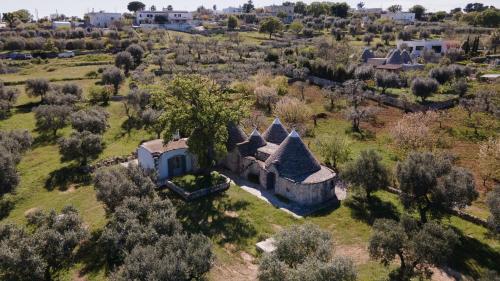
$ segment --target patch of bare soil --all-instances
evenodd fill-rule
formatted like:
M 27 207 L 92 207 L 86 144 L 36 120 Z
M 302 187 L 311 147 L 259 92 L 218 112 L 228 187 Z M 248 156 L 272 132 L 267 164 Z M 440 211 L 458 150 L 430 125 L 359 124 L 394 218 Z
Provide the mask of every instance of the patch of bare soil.
M 31 208 L 25 211 L 24 214 L 26 216 L 34 212 L 39 210 L 39 209 L 38 207 L 34 207 L 32 208 Z
M 74 184 L 70 184 L 72 185 L 69 185 L 67 189 L 63 191 L 60 192 L 62 193 L 72 193 L 76 191 L 76 186 Z
M 249 254 L 245 252 L 241 252 L 239 258 L 230 264 L 223 264 L 217 260 L 210 274 L 212 280 L 220 280 L 243 281 L 250 281 L 257 280 L 258 265 L 253 263 L 255 260 L 255 258 Z
M 444 269 L 438 268 L 433 268 L 431 269 L 433 273 L 431 280 L 434 281 L 465 281 L 470 280 L 463 276 L 459 273 L 449 268 L 442 268 Z
M 73 273 L 72 281 L 87 281 L 87 278 L 80 273 L 82 272 L 76 271 L 75 271 L 74 275 Z
M 231 211 L 226 211 L 224 212 L 225 216 L 232 218 L 238 218 L 239 216 L 237 212 Z
M 370 258 L 368 253 L 367 246 L 367 245 L 362 244 L 364 245 L 336 245 L 334 255 L 337 256 L 342 256 L 350 258 L 356 264 L 363 264 L 368 262 Z

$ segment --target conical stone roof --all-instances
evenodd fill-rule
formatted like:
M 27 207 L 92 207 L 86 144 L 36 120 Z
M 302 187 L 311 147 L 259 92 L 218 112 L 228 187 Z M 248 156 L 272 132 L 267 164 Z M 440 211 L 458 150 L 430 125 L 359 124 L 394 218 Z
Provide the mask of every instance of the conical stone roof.
M 262 137 L 268 142 L 274 143 L 275 144 L 279 144 L 283 142 L 286 138 L 288 135 L 288 133 L 278 118 L 276 118 L 263 134 Z
M 404 50 L 401 52 L 401 56 L 404 64 L 411 64 L 412 62 L 411 56 L 410 55 L 407 50 Z
M 266 145 L 267 143 L 258 131 L 257 129 L 254 129 L 250 136 L 248 137 L 248 141 L 251 149 L 253 150 Z
M 227 127 L 228 133 L 227 147 L 228 151 L 233 150 L 236 146 L 236 144 L 244 142 L 248 137 L 239 126 L 236 125 L 232 122 L 230 122 Z
M 311 174 L 320 170 L 321 166 L 317 159 L 312 154 L 303 142 L 297 132 L 294 129 L 281 144 L 277 150 L 265 162 L 266 167 L 275 166 L 280 176 L 295 179 L 306 174 Z
M 398 49 L 397 49 L 392 52 L 391 53 L 387 59 L 386 64 L 403 64 L 403 60 L 401 56 L 401 51 Z
M 373 53 L 369 48 L 365 48 L 362 53 L 361 56 L 362 61 L 366 63 L 370 58 L 374 58 L 374 54 Z

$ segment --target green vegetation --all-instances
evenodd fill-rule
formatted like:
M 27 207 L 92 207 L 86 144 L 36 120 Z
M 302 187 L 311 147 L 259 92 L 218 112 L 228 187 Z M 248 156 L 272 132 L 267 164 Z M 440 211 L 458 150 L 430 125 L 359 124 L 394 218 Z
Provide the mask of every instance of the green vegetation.
M 214 171 L 207 175 L 199 175 L 189 174 L 172 178 L 171 181 L 175 184 L 183 189 L 188 192 L 193 192 L 205 188 L 213 187 L 217 185 L 221 184 L 225 182 L 225 178 L 218 173 Z

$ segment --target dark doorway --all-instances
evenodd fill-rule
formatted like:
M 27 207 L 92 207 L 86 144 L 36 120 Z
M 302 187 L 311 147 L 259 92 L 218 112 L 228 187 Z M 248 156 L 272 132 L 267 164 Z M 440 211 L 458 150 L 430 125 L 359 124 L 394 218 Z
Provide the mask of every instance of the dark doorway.
M 169 176 L 170 178 L 178 176 L 183 175 L 186 173 L 186 157 L 183 155 L 179 155 L 181 156 L 176 156 L 169 159 L 168 160 L 168 164 Z
M 269 172 L 267 175 L 267 189 L 270 190 L 274 190 L 275 188 L 275 184 L 276 178 L 275 173 Z

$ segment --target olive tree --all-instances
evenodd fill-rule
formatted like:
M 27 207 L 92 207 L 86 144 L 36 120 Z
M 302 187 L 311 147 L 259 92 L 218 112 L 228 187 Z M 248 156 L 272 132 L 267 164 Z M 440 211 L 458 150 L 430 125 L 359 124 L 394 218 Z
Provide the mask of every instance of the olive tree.
M 27 94 L 31 97 L 41 97 L 41 101 L 44 102 L 44 100 L 45 96 L 50 89 L 50 84 L 48 80 L 46 79 L 41 78 L 39 79 L 30 79 L 26 81 L 25 88 Z
M 132 70 L 134 66 L 134 59 L 130 53 L 126 51 L 122 51 L 117 54 L 115 58 L 115 66 L 119 68 L 123 68 L 124 69 L 124 73 L 127 77 L 131 68 Z
M 419 97 L 424 101 L 429 97 L 431 96 L 438 90 L 439 86 L 438 82 L 435 79 L 431 78 L 425 78 L 417 77 L 412 81 L 411 86 L 411 90 L 414 95 Z
M 500 185 L 497 185 L 493 190 L 488 193 L 487 200 L 487 204 L 489 208 L 491 214 L 488 220 L 489 225 L 492 232 L 496 234 L 500 234 Z
M 264 254 L 259 266 L 258 279 L 261 281 L 271 281 L 278 280 L 289 281 L 293 280 L 316 281 L 338 280 L 341 281 L 352 281 L 356 280 L 356 272 L 352 261 L 343 257 L 333 257 L 333 242 L 330 233 L 322 230 L 317 226 L 312 224 L 303 224 L 303 225 L 291 227 L 278 233 L 274 238 L 275 251 Z
M 133 58 L 134 62 L 134 66 L 136 67 L 140 65 L 142 61 L 142 59 L 144 55 L 144 48 L 137 44 L 132 44 L 126 48 L 126 52 L 130 53 Z
M 471 204 L 478 196 L 475 186 L 473 175 L 467 170 L 463 168 L 453 166 L 450 160 L 444 157 L 437 157 L 430 153 L 423 153 L 413 152 L 402 162 L 398 163 L 396 170 L 396 174 L 401 192 L 400 199 L 405 209 L 418 211 L 422 223 L 427 222 L 427 215 L 429 211 L 435 216 L 440 216 L 446 213 L 447 210 L 453 208 L 462 209 Z
M 70 136 L 66 138 L 62 138 L 58 141 L 59 145 L 59 151 L 61 155 L 61 161 L 65 162 L 70 161 L 76 160 L 80 166 L 86 166 L 89 160 L 96 159 L 99 155 L 103 151 L 104 147 L 101 135 L 94 134 L 87 131 L 81 132 L 73 132 Z
M 34 111 L 36 122 L 36 130 L 42 133 L 52 133 L 53 137 L 57 136 L 57 130 L 64 128 L 67 124 L 68 118 L 72 110 L 72 108 L 68 106 L 60 105 L 40 105 L 34 109 Z
M 84 109 L 71 114 L 70 119 L 71 124 L 72 128 L 79 132 L 87 131 L 96 134 L 103 134 L 109 126 L 108 123 L 109 114 L 100 107 L 94 107 L 92 108 Z
M 442 265 L 453 252 L 454 247 L 459 243 L 458 237 L 453 231 L 433 222 L 426 223 L 421 226 L 412 218 L 408 216 L 403 216 L 399 222 L 388 219 L 380 219 L 376 220 L 373 226 L 373 233 L 369 242 L 369 252 L 371 257 L 375 259 L 380 260 L 383 265 L 388 266 L 396 259 L 399 259 L 400 264 L 399 268 L 390 273 L 390 280 L 396 280 L 407 281 L 411 280 L 415 277 L 424 277 L 429 278 L 432 273 L 429 267 Z
M 386 90 L 389 88 L 394 88 L 399 87 L 400 80 L 399 79 L 398 75 L 394 73 L 386 71 L 377 71 L 375 74 L 376 85 L 382 89 L 381 94 L 385 94 Z
M 264 33 L 268 33 L 269 35 L 270 40 L 272 36 L 272 35 L 276 33 L 281 31 L 283 29 L 283 25 L 281 21 L 281 20 L 276 17 L 269 17 L 261 21 L 260 26 L 259 32 Z
M 114 89 L 114 95 L 117 95 L 119 90 L 120 85 L 124 82 L 125 78 L 120 69 L 115 67 L 110 67 L 105 70 L 104 71 L 102 75 L 102 83 L 105 85 L 112 85 Z
M 130 165 L 126 168 L 121 166 L 116 166 L 108 168 L 102 168 L 96 171 L 93 182 L 96 190 L 96 196 L 98 200 L 103 202 L 108 212 L 113 212 L 122 203 L 125 198 L 130 197 L 146 198 L 147 197 L 152 198 L 154 194 L 155 185 L 149 175 L 139 167 L 135 165 Z
M 16 88 L 5 87 L 2 81 L 0 81 L 0 119 L 2 119 L 6 117 L 10 114 L 11 109 L 16 105 L 17 99 L 19 95 L 19 90 Z
M 80 243 L 80 242 L 88 237 L 88 233 L 78 212 L 73 206 L 65 206 L 59 214 L 52 210 L 48 213 L 39 210 L 27 215 L 28 225 L 34 228 L 33 238 L 37 241 L 37 247 L 40 255 L 46 263 L 45 274 L 45 280 L 51 280 L 51 276 L 58 270 L 71 264 L 72 258 L 74 255 L 74 250 Z
M 213 257 L 210 240 L 205 236 L 198 234 L 191 235 L 178 233 L 171 236 L 161 236 L 158 241 L 153 245 L 136 246 L 125 259 L 123 264 L 116 273 L 111 278 L 112 281 L 120 281 L 135 280 L 139 281 L 160 280 L 200 280 L 210 270 Z
M 385 188 L 390 185 L 390 171 L 381 163 L 382 157 L 373 150 L 364 150 L 356 160 L 350 163 L 342 170 L 341 175 L 342 179 L 343 179 L 356 187 L 362 188 L 365 192 L 368 199 L 371 199 L 371 193 L 377 190 Z
M 316 144 L 320 153 L 324 160 L 326 165 L 336 169 L 338 168 L 338 164 L 341 164 L 349 160 L 349 158 L 352 152 L 350 147 L 351 145 L 347 138 L 343 138 L 333 135 L 326 138 L 317 139 Z

